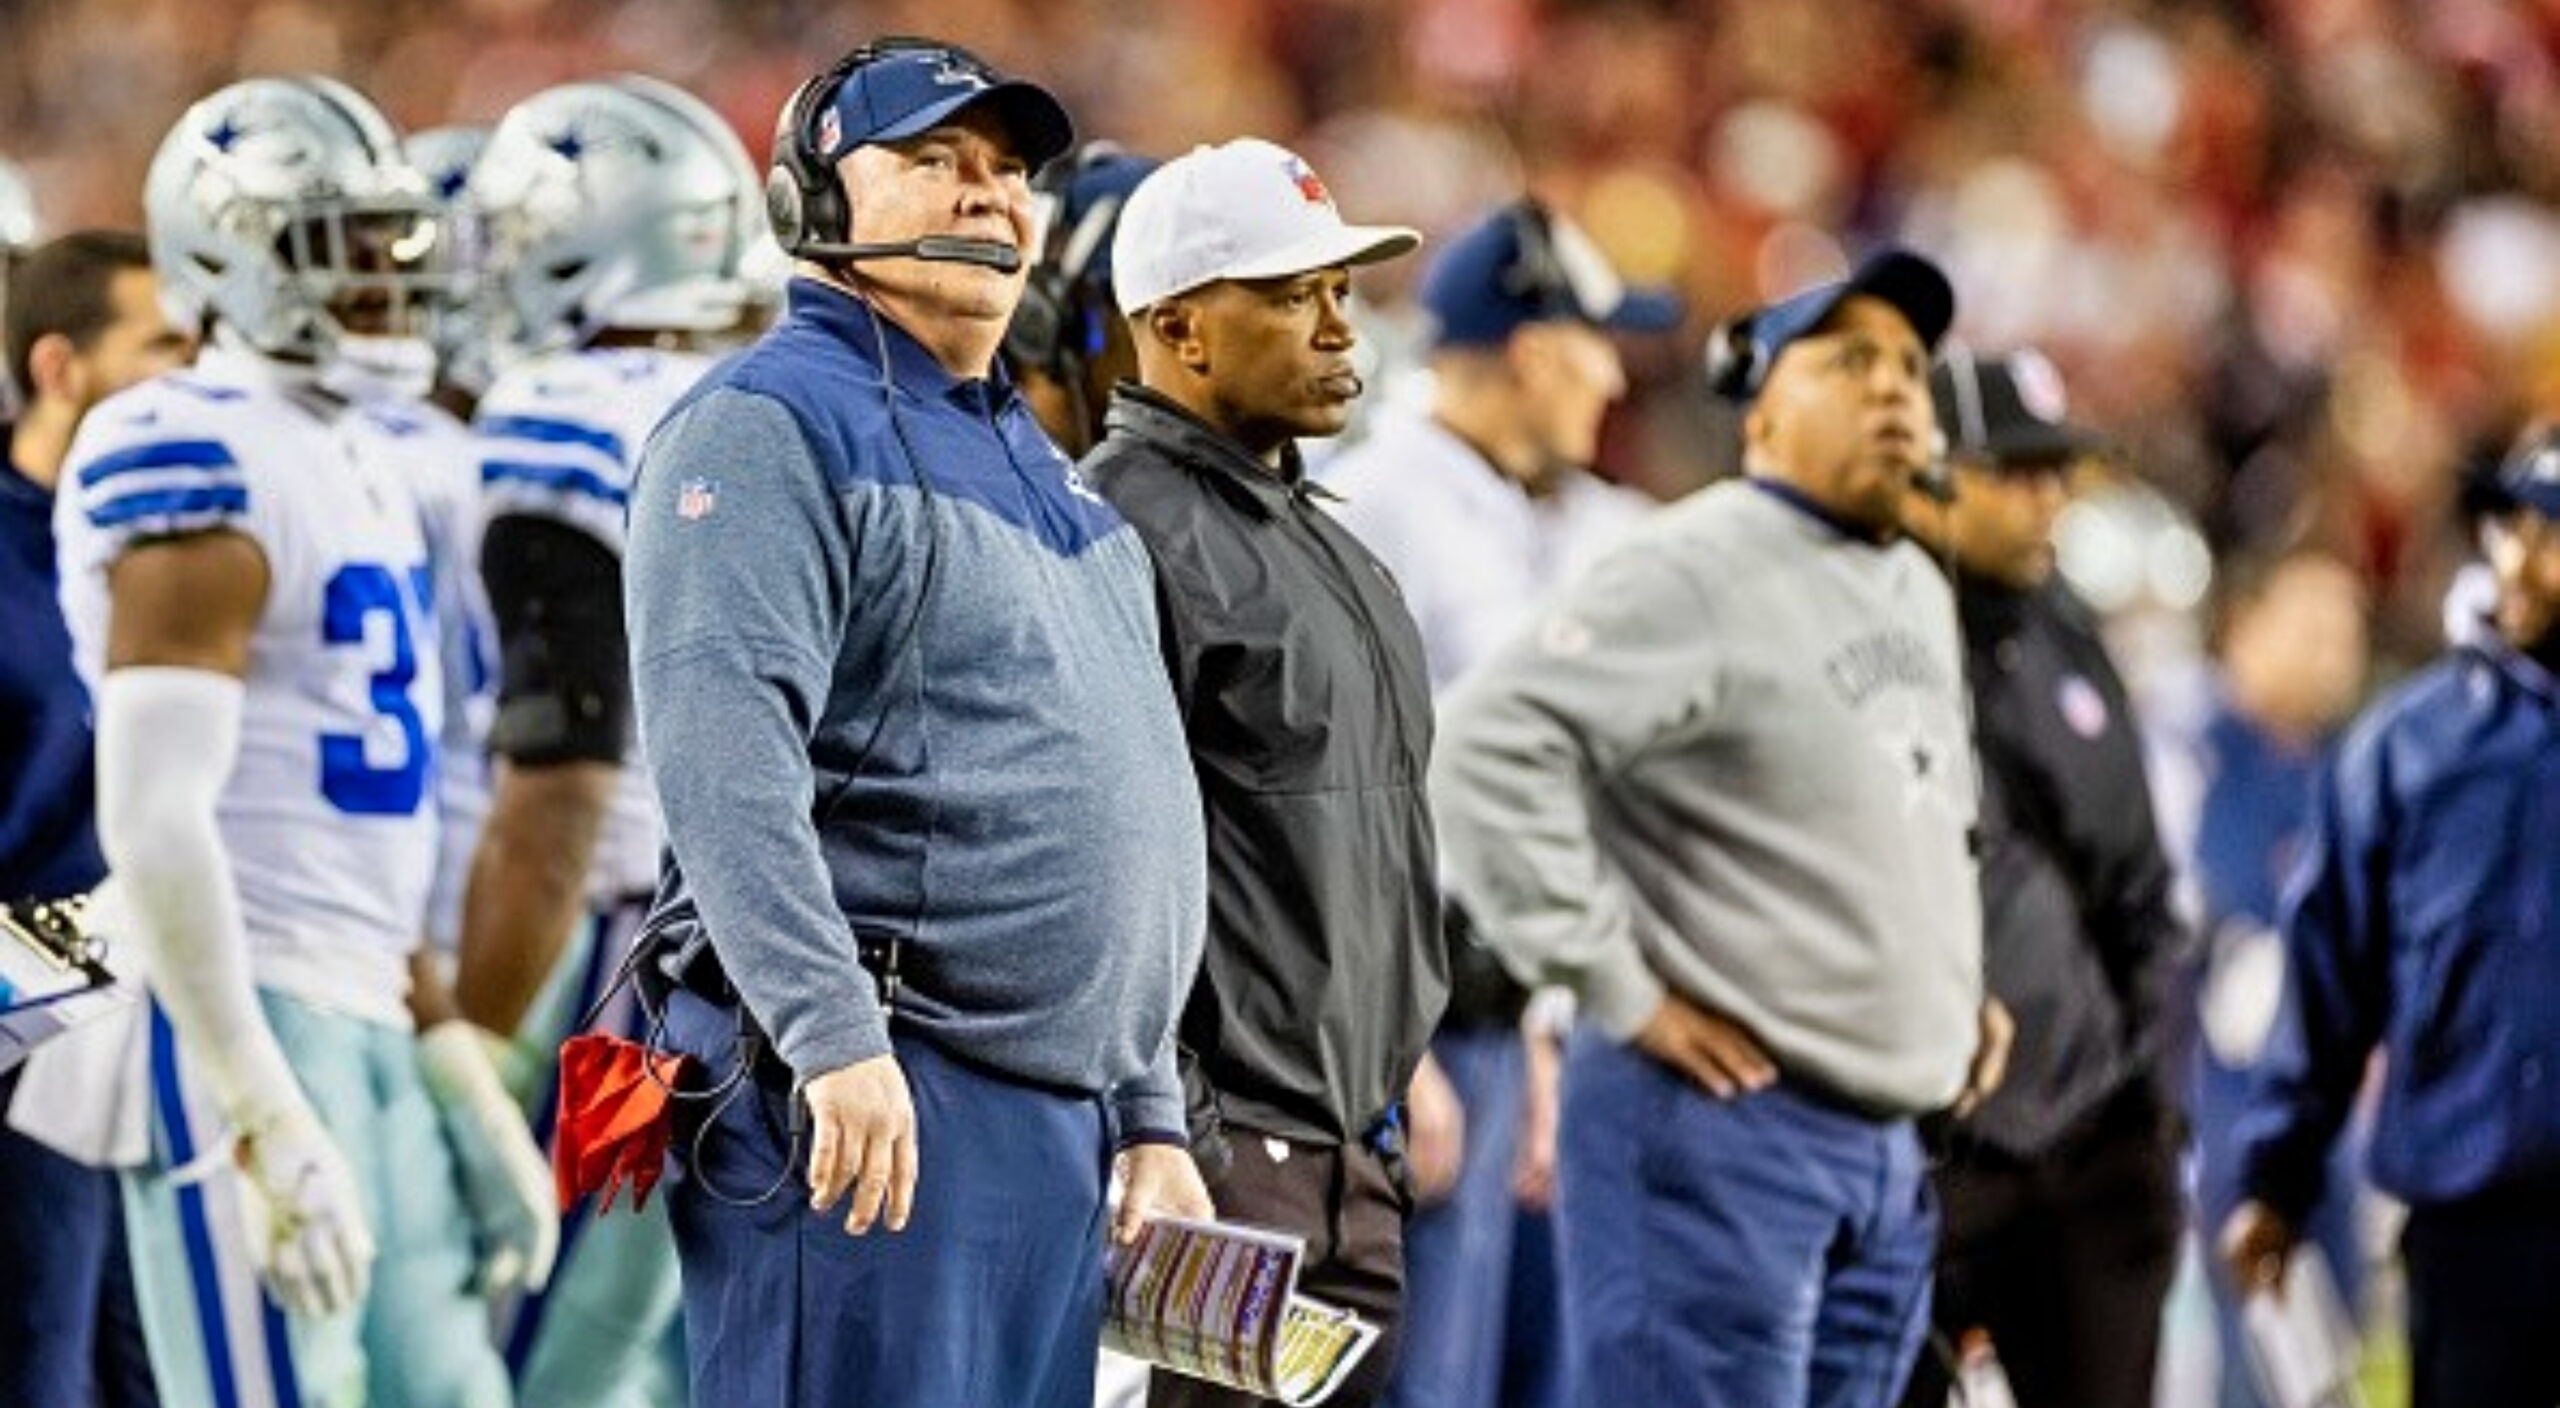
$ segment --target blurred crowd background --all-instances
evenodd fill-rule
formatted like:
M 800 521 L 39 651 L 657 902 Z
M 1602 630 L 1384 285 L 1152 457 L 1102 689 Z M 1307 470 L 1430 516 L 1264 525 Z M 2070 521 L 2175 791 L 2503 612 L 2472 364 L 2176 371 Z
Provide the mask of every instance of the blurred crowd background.
M 1267 135 L 1308 153 L 1355 216 L 1446 230 L 1524 184 L 1574 212 L 1625 270 L 1687 289 L 1693 326 L 1634 358 L 1641 391 L 1611 428 L 1606 471 L 1667 496 L 1730 467 L 1732 436 L 1696 383 L 1695 352 L 1708 321 L 1834 268 L 1845 250 L 1899 237 L 1947 264 L 1961 290 L 1960 336 L 1986 351 L 2034 342 L 2061 364 L 2081 417 L 2122 437 L 2125 469 L 2198 527 L 2216 552 L 2309 540 L 2335 547 L 2372 580 L 2384 660 L 2405 664 L 2434 648 L 2445 580 L 2466 552 L 2455 509 L 2464 468 L 2497 451 L 2532 408 L 2560 404 L 2560 0 L 886 0 L 872 4 L 766 0 L 0 0 L 0 151 L 26 167 L 50 227 L 139 222 L 139 183 L 153 146 L 188 102 L 237 75 L 314 70 L 348 78 L 409 128 L 489 120 L 543 85 L 617 68 L 660 75 L 709 99 L 762 155 L 775 106 L 801 77 L 862 37 L 902 30 L 956 38 L 1060 91 L 1086 133 L 1160 155 L 1241 132 Z M 2181 596 L 2202 588 L 2177 555 L 2119 575 L 2124 593 Z

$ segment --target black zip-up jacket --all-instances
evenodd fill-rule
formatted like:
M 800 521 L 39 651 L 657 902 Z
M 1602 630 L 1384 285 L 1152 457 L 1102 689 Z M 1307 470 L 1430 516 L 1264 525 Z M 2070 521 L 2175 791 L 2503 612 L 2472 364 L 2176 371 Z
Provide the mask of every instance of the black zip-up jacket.
M 1115 391 L 1103 439 L 1080 470 L 1138 531 L 1154 558 L 1165 654 L 1207 814 L 1210 891 L 1206 954 L 1179 1028 L 1196 1139 L 1210 1120 L 1309 1142 L 1340 1143 L 1373 1136 L 1405 1089 L 1446 1002 L 1447 960 L 1438 911 L 1434 838 L 1424 790 L 1433 714 L 1421 640 L 1390 574 L 1357 540 L 1319 507 L 1293 450 L 1276 476 L 1232 441 L 1163 397 L 1127 384 Z
M 2026 593 L 1966 579 L 1958 587 L 1984 779 L 1984 941 L 1987 984 L 2016 1018 L 2016 1035 L 2004 1084 L 1963 1126 L 1969 1135 L 2019 1158 L 2043 1154 L 2125 1101 L 2157 1101 L 2165 983 L 2184 946 L 2184 928 L 2171 909 L 2171 872 L 2159 840 L 2137 732 L 2126 693 L 2086 609 L 2058 582 Z

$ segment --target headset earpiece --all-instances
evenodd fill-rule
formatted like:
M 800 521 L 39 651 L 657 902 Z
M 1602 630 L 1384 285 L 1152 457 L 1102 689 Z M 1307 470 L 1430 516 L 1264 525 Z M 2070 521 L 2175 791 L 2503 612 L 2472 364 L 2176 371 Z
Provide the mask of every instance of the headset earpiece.
M 778 115 L 765 191 L 768 218 L 778 244 L 796 257 L 813 245 L 842 243 L 849 239 L 850 214 L 840 180 L 813 142 L 817 111 L 832 100 L 849 75 L 886 52 L 880 45 L 863 45 L 795 88 Z
M 769 169 L 764 189 L 765 208 L 771 232 L 785 252 L 796 256 L 808 241 L 804 199 L 799 182 L 777 162 Z
M 1516 252 L 1513 261 L 1503 272 L 1502 287 L 1509 295 L 1532 302 L 1543 316 L 1576 312 L 1576 295 L 1557 249 L 1547 208 L 1534 199 L 1523 199 L 1510 206 Z
M 1044 233 L 1042 256 L 1030 271 L 1006 334 L 1003 352 L 1015 366 L 1037 368 L 1061 383 L 1073 381 L 1083 373 L 1081 363 L 1100 352 L 1102 326 L 1088 307 L 1087 275 L 1117 219 L 1123 198 L 1114 195 L 1097 201 L 1070 223 L 1062 218 L 1073 187 L 1097 164 L 1124 154 L 1119 145 L 1097 139 L 1046 165 L 1033 181 L 1034 194 L 1048 201 L 1053 214 Z
M 1728 400 L 1742 401 L 1750 398 L 1761 375 L 1761 350 L 1752 330 L 1752 318 L 1747 315 L 1720 324 L 1708 337 L 1703 359 L 1703 367 L 1711 392 Z
M 1071 291 L 1061 290 L 1055 269 L 1045 263 L 1034 267 L 1029 273 L 1005 334 L 1003 350 L 1007 359 L 1018 368 L 1035 368 L 1063 381 L 1060 365 L 1066 350 L 1071 309 L 1066 300 Z

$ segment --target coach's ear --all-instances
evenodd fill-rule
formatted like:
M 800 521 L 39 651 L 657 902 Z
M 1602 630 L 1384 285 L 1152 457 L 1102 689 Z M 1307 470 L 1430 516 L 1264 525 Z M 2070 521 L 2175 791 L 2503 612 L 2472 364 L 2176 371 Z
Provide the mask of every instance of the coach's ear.
M 88 404 L 79 385 L 83 372 L 75 345 L 67 334 L 55 332 L 38 337 L 29 347 L 27 375 L 29 385 L 21 389 L 30 399 L 49 398 L 73 405 Z
M 1144 337 L 1169 353 L 1187 369 L 1204 375 L 1208 365 L 1208 349 L 1202 335 L 1202 312 L 1193 300 L 1177 295 L 1158 300 L 1132 318 L 1133 325 L 1143 329 Z

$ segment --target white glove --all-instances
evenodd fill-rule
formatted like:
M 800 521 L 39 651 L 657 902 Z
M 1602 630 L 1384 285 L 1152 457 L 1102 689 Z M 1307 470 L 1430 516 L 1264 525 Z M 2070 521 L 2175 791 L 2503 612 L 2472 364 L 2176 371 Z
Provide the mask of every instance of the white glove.
M 292 1313 L 321 1316 L 349 1309 L 362 1299 L 374 1250 L 363 1205 L 346 1163 L 309 1104 L 260 1006 L 251 972 L 236 888 L 216 821 L 217 804 L 238 749 L 244 688 L 237 677 L 180 667 L 140 666 L 112 669 L 99 689 L 96 731 L 98 835 L 129 909 L 132 937 L 151 974 L 150 986 L 239 1141 L 253 1256 L 274 1298 Z
M 476 1286 L 485 1295 L 517 1286 L 536 1292 L 546 1285 L 557 1254 L 559 1229 L 552 1170 L 490 1060 L 487 1037 L 465 1020 L 440 1022 L 418 1039 L 418 1057 L 424 1082 L 439 1111 L 446 1140 L 456 1158 L 464 1197 L 475 1228 L 479 1265 Z
M 354 1177 L 335 1144 L 299 1094 L 277 1105 L 258 1128 L 241 1133 L 238 1147 L 253 1258 L 269 1291 L 288 1313 L 306 1316 L 330 1316 L 356 1307 L 365 1295 L 375 1251 Z

